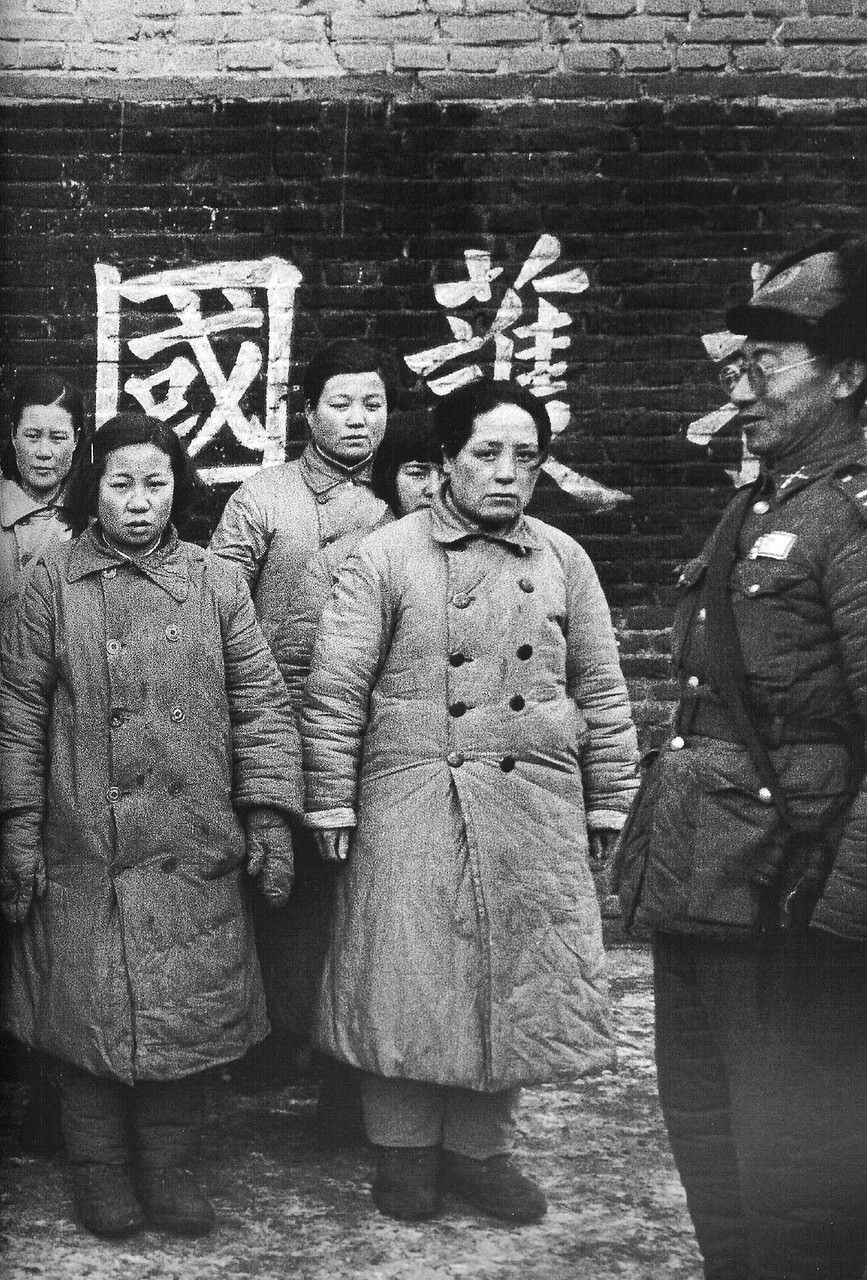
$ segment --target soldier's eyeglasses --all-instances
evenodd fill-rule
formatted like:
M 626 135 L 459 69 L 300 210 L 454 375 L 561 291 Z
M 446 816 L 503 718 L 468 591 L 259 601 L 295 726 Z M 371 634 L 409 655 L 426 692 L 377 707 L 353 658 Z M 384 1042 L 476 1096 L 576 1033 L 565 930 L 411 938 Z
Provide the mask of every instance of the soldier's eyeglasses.
M 769 365 L 757 359 L 744 359 L 724 365 L 718 375 L 720 384 L 729 396 L 741 378 L 746 377 L 751 390 L 755 396 L 760 397 L 765 394 L 769 380 L 779 374 L 814 363 L 820 358 L 811 357 L 795 362 L 780 366 Z

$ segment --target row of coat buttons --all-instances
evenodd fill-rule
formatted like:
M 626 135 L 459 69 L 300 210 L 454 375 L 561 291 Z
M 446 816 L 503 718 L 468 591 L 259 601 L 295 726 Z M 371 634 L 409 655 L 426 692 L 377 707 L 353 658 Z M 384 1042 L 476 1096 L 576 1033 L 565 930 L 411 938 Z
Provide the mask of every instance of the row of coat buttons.
M 121 641 L 116 639 L 109 639 L 106 643 L 106 649 L 109 655 L 114 656 L 118 655 L 121 651 L 123 646 Z M 180 638 L 180 631 L 178 627 L 172 624 L 166 627 L 164 632 L 165 638 L 171 642 L 177 642 Z
M 115 711 L 111 714 L 110 721 L 110 726 L 114 728 L 122 727 L 127 717 L 122 711 Z M 170 719 L 178 724 L 186 720 L 186 711 L 178 706 L 171 708 Z
M 466 759 L 465 755 L 461 752 L 457 751 L 452 751 L 446 757 L 446 762 L 453 767 L 460 767 L 465 763 Z M 516 766 L 517 760 L 513 757 L 508 755 L 501 758 L 498 765 L 503 772 L 511 772 Z
M 106 792 L 106 797 L 109 802 L 113 803 L 120 799 L 122 793 L 120 788 L 116 786 L 111 786 Z M 180 794 L 183 789 L 183 783 L 177 781 L 173 781 L 168 784 L 167 789 L 169 795 L 175 796 Z M 144 775 L 140 775 L 137 781 L 140 785 L 144 785 Z
M 758 789 L 756 794 L 761 803 L 769 805 L 773 803 L 773 796 L 769 788 L 763 786 Z M 686 745 L 685 739 L 681 736 L 677 735 L 670 740 L 669 746 L 671 750 L 678 751 L 684 749 Z
M 473 602 L 474 598 L 470 593 L 459 592 L 452 596 L 451 602 L 454 607 L 461 609 L 467 608 Z M 533 581 L 528 578 L 520 578 L 517 584 L 520 590 L 528 594 L 534 592 L 535 588 Z
M 448 658 L 449 664 L 454 667 L 458 667 L 462 665 L 466 662 L 472 660 L 469 656 L 459 651 L 450 654 Z M 521 644 L 516 651 L 517 657 L 523 661 L 529 660 L 533 653 L 533 646 L 529 644 Z
M 456 718 L 462 717 L 470 707 L 464 701 L 457 701 L 449 705 L 448 710 L 450 715 Z M 523 710 L 526 704 L 524 699 L 521 695 L 515 694 L 509 700 L 509 705 L 511 709 L 517 712 Z

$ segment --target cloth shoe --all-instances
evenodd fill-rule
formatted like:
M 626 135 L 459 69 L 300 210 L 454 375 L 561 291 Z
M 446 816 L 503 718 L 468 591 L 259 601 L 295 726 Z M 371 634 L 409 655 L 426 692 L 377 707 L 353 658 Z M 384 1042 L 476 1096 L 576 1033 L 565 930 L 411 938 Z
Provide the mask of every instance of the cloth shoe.
M 189 1171 L 177 1166 L 142 1170 L 139 1174 L 139 1188 L 142 1202 L 149 1223 L 158 1228 L 182 1235 L 201 1235 L 209 1233 L 214 1225 L 214 1211 L 209 1201 Z
M 515 1223 L 532 1223 L 540 1220 L 547 1211 L 546 1197 L 538 1186 L 518 1170 L 507 1155 L 496 1155 L 482 1160 L 443 1150 L 440 1169 L 440 1186 L 467 1200 L 473 1205 L 494 1217 Z
M 112 1164 L 82 1163 L 72 1166 L 74 1197 L 79 1218 L 87 1229 L 100 1236 L 119 1237 L 131 1234 L 142 1228 L 145 1220 L 140 1203 L 137 1199 L 126 1166 Z
M 439 1207 L 436 1183 L 439 1147 L 399 1147 L 377 1146 L 376 1151 L 376 1165 L 372 1189 L 373 1199 L 380 1212 L 395 1218 L 407 1220 L 428 1218 L 435 1214 Z

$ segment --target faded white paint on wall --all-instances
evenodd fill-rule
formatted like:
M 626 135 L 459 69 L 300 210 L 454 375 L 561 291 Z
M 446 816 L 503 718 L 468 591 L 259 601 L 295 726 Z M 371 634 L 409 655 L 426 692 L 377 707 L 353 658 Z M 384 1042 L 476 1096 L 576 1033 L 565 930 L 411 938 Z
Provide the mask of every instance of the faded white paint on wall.
M 208 481 L 236 481 L 285 458 L 288 384 L 296 291 L 302 277 L 297 268 L 285 259 L 270 257 L 253 261 L 221 262 L 158 272 L 123 280 L 115 266 L 95 264 L 98 314 L 96 416 L 97 430 L 118 410 L 122 390 L 135 399 L 145 412 L 173 425 L 195 459 L 227 428 L 236 443 L 259 457 L 251 463 L 202 465 L 199 473 Z M 210 341 L 218 334 L 253 332 L 259 340 L 242 338 L 231 370 L 226 374 Z M 243 402 L 263 366 L 263 337 L 268 331 L 263 404 L 253 408 Z M 207 387 L 208 410 L 189 412 L 188 391 L 199 377 Z M 141 374 L 131 373 L 120 387 L 121 350 L 143 364 Z M 171 308 L 172 322 L 165 326 L 165 313 L 154 315 L 134 308 L 161 299 Z M 122 319 L 129 319 L 139 331 L 151 323 L 154 331 L 123 338 Z M 219 301 L 218 310 L 206 310 L 204 304 L 215 292 Z

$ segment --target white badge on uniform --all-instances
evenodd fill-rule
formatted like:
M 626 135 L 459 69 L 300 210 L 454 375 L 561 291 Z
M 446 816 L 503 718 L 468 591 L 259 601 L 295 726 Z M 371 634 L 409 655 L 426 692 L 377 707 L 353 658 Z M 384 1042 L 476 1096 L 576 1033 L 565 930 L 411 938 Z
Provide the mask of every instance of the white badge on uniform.
M 748 554 L 750 559 L 765 557 L 781 560 L 786 560 L 797 539 L 797 535 L 791 533 L 779 531 L 772 531 L 761 536 L 755 541 Z

